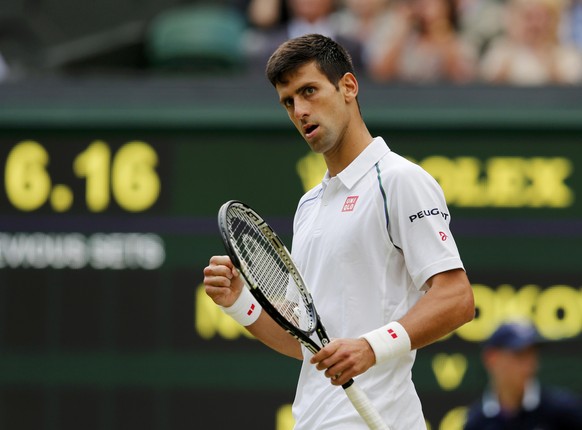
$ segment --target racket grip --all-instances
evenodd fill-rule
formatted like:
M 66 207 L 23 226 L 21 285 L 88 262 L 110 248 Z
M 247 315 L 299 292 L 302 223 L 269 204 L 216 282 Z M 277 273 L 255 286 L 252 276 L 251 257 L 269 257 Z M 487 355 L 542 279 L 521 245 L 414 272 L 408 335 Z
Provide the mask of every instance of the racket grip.
M 379 413 L 369 399 L 362 389 L 350 380 L 349 382 L 343 385 L 343 387 L 350 401 L 371 430 L 391 430 L 383 420 Z

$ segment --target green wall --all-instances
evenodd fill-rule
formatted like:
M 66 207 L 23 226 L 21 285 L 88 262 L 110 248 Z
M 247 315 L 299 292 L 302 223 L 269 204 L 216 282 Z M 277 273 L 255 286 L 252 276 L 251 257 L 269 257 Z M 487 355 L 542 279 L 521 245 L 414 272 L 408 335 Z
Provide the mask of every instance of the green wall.
M 287 428 L 287 405 L 293 398 L 298 362 L 278 356 L 253 340 L 209 302 L 201 290 L 202 271 L 210 255 L 223 252 L 216 228 L 216 212 L 223 202 L 236 197 L 258 208 L 290 244 L 292 213 L 302 192 L 322 176 L 322 160 L 312 156 L 278 105 L 273 90 L 263 82 L 236 80 L 155 79 L 147 80 L 46 79 L 0 87 L 0 172 L 3 178 L 0 194 L 0 427 L 14 429 L 137 429 L 228 428 Z M 477 318 L 449 338 L 420 351 L 413 375 L 431 428 L 458 429 L 463 407 L 478 396 L 486 380 L 479 361 L 480 344 L 502 318 L 520 316 L 532 319 L 549 339 L 563 339 L 544 350 L 543 380 L 582 392 L 582 380 L 571 371 L 581 350 L 582 306 L 580 251 L 582 243 L 582 101 L 568 89 L 454 88 L 379 87 L 364 83 L 359 100 L 373 135 L 382 135 L 392 149 L 418 162 L 441 182 L 447 197 L 455 236 L 477 298 Z M 215 414 L 216 403 L 234 405 L 229 414 Z M 258 400 L 266 404 L 257 411 L 252 408 Z

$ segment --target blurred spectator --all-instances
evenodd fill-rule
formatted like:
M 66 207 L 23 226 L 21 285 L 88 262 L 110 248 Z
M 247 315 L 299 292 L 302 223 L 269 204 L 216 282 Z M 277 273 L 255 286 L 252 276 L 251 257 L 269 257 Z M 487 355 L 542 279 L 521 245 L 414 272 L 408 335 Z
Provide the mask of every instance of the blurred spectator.
M 332 38 L 344 46 L 351 55 L 356 69 L 361 67 L 361 47 L 357 40 L 351 38 L 341 34 L 340 28 L 341 24 L 337 14 L 339 7 L 336 0 L 286 0 L 289 16 L 287 21 L 272 28 L 256 29 L 250 29 L 246 42 L 247 50 L 251 64 L 255 66 L 255 69 L 263 73 L 267 60 L 277 47 L 286 40 L 307 34 L 316 33 Z
M 379 81 L 395 80 L 412 83 L 425 83 L 442 82 L 465 83 L 470 81 L 475 77 L 476 54 L 470 45 L 461 40 L 457 32 L 457 18 L 454 0 L 396 0 L 394 7 L 395 18 L 391 33 L 384 42 L 384 52 L 372 61 L 369 66 L 370 76 Z
M 562 0 L 510 0 L 508 7 L 505 25 L 506 30 L 504 36 L 493 42 L 485 54 L 481 66 L 481 73 L 484 80 L 493 83 L 502 83 L 522 85 L 576 84 L 582 82 L 582 54 L 573 46 L 560 43 L 559 30 L 563 9 Z
M 344 7 L 338 14 L 338 18 L 340 22 L 340 35 L 352 40 L 357 40 L 361 46 L 362 52 L 362 61 L 365 67 L 375 58 L 382 53 L 385 45 L 385 40 L 390 36 L 390 32 L 394 24 L 393 19 L 389 5 L 391 0 L 344 0 Z
M 8 80 L 9 74 L 9 70 L 8 66 L 1 53 L 0 54 L 0 83 L 4 81 Z
M 506 6 L 506 0 L 455 0 L 458 17 L 460 33 L 466 41 L 472 44 L 479 56 L 484 52 L 492 40 L 503 33 L 503 19 Z
M 287 0 L 233 0 L 233 3 L 246 18 L 249 25 L 254 28 L 267 29 L 281 25 L 288 21 L 288 15 Z
M 537 379 L 539 359 L 539 345 L 543 341 L 532 324 L 512 322 L 500 325 L 485 344 L 482 356 L 484 366 L 489 376 L 489 385 L 482 398 L 470 407 L 464 430 L 565 430 L 582 429 L 582 400 L 566 390 L 542 386 Z
M 569 0 L 568 5 L 563 14 L 562 27 L 562 39 L 565 44 L 574 44 L 581 53 L 582 51 L 582 0 Z

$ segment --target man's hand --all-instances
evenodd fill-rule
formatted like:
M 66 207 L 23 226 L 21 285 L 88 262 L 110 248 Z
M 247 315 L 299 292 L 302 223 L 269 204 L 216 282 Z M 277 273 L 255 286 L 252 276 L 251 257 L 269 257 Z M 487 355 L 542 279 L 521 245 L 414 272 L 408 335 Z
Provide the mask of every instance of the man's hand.
M 204 270 L 204 284 L 206 293 L 218 306 L 229 307 L 234 303 L 241 293 L 244 284 L 242 279 L 228 256 L 213 256 L 210 260 L 209 264 Z
M 310 362 L 316 365 L 317 370 L 325 370 L 325 376 L 331 379 L 331 383 L 338 386 L 346 383 L 349 379 L 354 377 L 363 373 L 375 364 L 375 356 L 372 349 L 366 340 L 361 339 L 334 339 L 311 358 Z

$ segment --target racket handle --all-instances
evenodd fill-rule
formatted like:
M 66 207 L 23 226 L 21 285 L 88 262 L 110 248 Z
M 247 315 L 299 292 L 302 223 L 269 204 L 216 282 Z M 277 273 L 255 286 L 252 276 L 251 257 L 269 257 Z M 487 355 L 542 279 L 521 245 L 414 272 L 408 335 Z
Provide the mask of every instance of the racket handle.
M 391 430 L 383 420 L 379 413 L 361 388 L 354 383 L 352 379 L 342 386 L 344 389 L 350 401 L 371 430 Z

